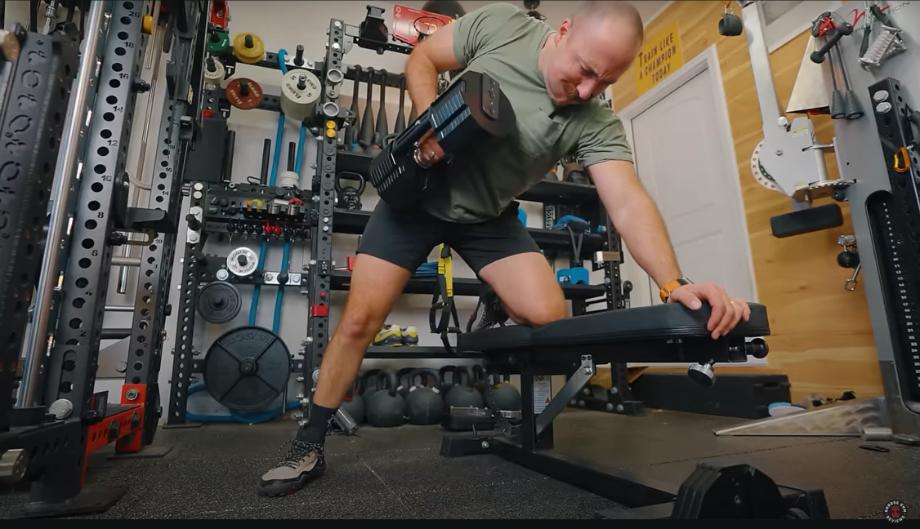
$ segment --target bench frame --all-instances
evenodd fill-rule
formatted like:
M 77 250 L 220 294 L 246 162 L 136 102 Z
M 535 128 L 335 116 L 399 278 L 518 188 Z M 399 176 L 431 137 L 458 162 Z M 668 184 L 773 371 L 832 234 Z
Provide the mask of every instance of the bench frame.
M 497 419 L 499 430 L 445 434 L 442 439 L 441 454 L 446 457 L 491 453 L 530 469 L 612 500 L 628 508 L 598 514 L 602 516 L 629 517 L 668 517 L 679 494 L 672 485 L 644 478 L 623 469 L 607 472 L 597 470 L 554 452 L 553 420 L 594 376 L 597 363 L 638 361 L 663 363 L 668 362 L 744 362 L 749 353 L 765 353 L 762 344 L 747 342 L 743 336 L 730 335 L 714 341 L 706 337 L 667 338 L 656 340 L 648 338 L 629 342 L 601 345 L 552 345 L 495 351 L 482 355 L 488 370 L 495 372 L 521 374 L 522 409 L 519 423 L 512 424 L 500 415 Z M 566 383 L 540 414 L 536 413 L 534 402 L 535 377 L 542 375 L 564 375 L 570 375 Z M 805 491 L 788 487 L 779 487 L 786 505 L 802 505 L 820 491 Z M 805 509 L 814 512 L 820 516 L 822 509 Z

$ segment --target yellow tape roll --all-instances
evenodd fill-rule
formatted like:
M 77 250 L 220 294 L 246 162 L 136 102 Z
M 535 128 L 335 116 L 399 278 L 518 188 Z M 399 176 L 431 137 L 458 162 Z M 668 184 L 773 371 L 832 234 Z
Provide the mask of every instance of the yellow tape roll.
M 252 33 L 240 33 L 234 37 L 232 46 L 234 55 L 243 63 L 252 64 L 256 63 L 262 59 L 264 55 L 264 44 L 260 37 Z

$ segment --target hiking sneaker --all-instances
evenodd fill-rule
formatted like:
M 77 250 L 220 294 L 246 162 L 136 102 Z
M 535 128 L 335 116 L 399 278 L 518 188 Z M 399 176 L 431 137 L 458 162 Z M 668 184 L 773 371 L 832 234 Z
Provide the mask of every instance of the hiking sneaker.
M 417 345 L 419 341 L 417 329 L 415 326 L 409 326 L 402 329 L 402 341 L 403 345 L 412 346 Z
M 258 492 L 260 496 L 277 497 L 291 494 L 299 490 L 312 480 L 322 475 L 326 467 L 323 445 L 316 443 L 308 443 L 294 439 L 285 457 L 276 467 L 271 469 L 262 476 Z
M 481 293 L 478 303 L 467 324 L 467 332 L 471 332 L 495 326 L 504 326 L 509 317 L 504 309 L 500 300 L 493 290 L 489 289 Z M 482 312 L 477 322 L 476 318 L 481 308 Z
M 403 343 L 401 328 L 397 325 L 385 325 L 376 335 L 373 341 L 372 345 L 377 346 L 401 346 Z

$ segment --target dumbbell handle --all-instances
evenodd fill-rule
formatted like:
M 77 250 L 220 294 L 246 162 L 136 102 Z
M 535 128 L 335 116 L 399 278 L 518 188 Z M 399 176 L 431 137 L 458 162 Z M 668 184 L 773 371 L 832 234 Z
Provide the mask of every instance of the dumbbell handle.
M 817 50 L 811 53 L 810 57 L 813 62 L 818 64 L 823 63 L 825 56 L 839 41 L 843 36 L 850 35 L 853 31 L 853 27 L 848 23 L 843 23 L 838 27 L 828 32 L 828 36 L 823 46 Z
M 429 118 L 430 114 L 429 110 L 426 110 L 406 129 L 394 139 L 393 151 L 400 152 L 418 142 L 421 137 L 433 126 Z

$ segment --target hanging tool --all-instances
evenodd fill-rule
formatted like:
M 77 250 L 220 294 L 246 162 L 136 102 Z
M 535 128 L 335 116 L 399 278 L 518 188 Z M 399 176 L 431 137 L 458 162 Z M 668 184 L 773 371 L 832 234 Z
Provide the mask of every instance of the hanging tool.
M 385 96 L 386 98 L 386 90 L 387 72 L 384 68 L 377 73 L 381 74 L 380 89 L 380 100 L 375 129 L 372 144 L 368 154 L 375 155 L 379 153 L 381 148 L 385 143 L 386 137 L 388 134 L 388 123 Z
M 298 140 L 296 145 L 290 141 L 288 154 L 287 169 L 279 180 L 279 185 L 284 187 L 291 183 L 290 187 L 295 187 L 299 179 L 302 167 L 306 136 L 306 124 L 301 120 Z M 281 323 L 285 286 L 289 278 L 288 270 L 290 265 L 290 254 L 292 243 L 291 239 L 285 239 L 282 248 L 282 259 L 279 273 L 277 277 L 279 286 L 276 294 L 272 327 L 274 332 L 279 332 Z
M 372 108 L 372 95 L 374 68 L 371 67 L 367 69 L 368 76 L 367 83 L 366 102 L 361 124 L 359 139 L 359 144 L 366 153 L 371 146 L 373 141 L 374 130 Z
M 449 334 L 456 334 L 458 341 L 461 333 L 459 319 L 454 301 L 453 290 L 452 256 L 449 246 L 442 243 L 438 247 L 437 271 L 438 275 L 437 288 L 434 293 L 429 315 L 430 332 L 439 334 L 446 351 L 450 354 L 454 354 L 455 350 L 449 339 Z
M 589 284 L 589 273 L 582 265 L 581 251 L 584 237 L 586 233 L 590 233 L 590 222 L 584 219 L 574 215 L 564 215 L 553 226 L 553 230 L 567 230 L 570 235 L 570 239 L 572 246 L 572 252 L 569 268 L 561 269 L 556 272 L 557 281 L 561 284 Z
M 879 68 L 889 58 L 906 50 L 906 46 L 901 38 L 899 29 L 885 12 L 888 8 L 874 4 L 869 7 L 869 12 L 874 20 L 878 20 L 881 25 L 881 33 L 874 42 L 868 45 L 868 38 L 871 31 L 871 22 L 867 20 L 860 52 L 859 62 L 864 69 Z
M 360 127 L 359 107 L 358 105 L 360 78 L 362 70 L 361 66 L 353 66 L 354 75 L 354 79 L 352 99 L 350 109 L 353 116 L 353 121 L 346 131 L 345 136 L 345 148 L 349 151 L 354 152 L 360 150 L 358 139 Z
M 272 161 L 271 171 L 268 182 L 268 186 L 276 186 L 281 161 L 282 145 L 284 136 L 285 116 L 283 111 L 278 114 L 275 145 Z M 250 326 L 256 326 L 262 283 L 260 282 L 254 285 L 251 301 L 248 321 Z M 260 239 L 257 268 L 256 273 L 261 274 L 264 269 L 268 246 L 268 241 L 264 236 Z M 289 73 L 285 63 L 286 49 L 278 49 L 277 56 L 278 66 L 283 76 Z M 278 308 L 276 295 L 276 309 L 273 321 L 273 329 L 278 323 Z M 287 265 L 283 264 L 281 271 L 286 272 Z M 285 251 L 290 250 L 286 240 Z
M 844 248 L 837 256 L 837 261 L 838 265 L 844 268 L 850 268 L 854 271 L 845 283 L 845 290 L 850 291 L 855 291 L 858 276 L 861 270 L 861 265 L 856 243 L 856 239 L 854 235 L 842 235 L 838 237 L 837 244 Z
M 829 111 L 832 119 L 842 119 L 846 117 L 845 101 L 843 93 L 839 89 L 837 79 L 837 70 L 835 67 L 835 62 L 832 56 L 828 55 L 829 59 L 828 63 L 831 71 L 831 76 L 833 88 L 831 101 L 829 107 Z
M 731 11 L 730 6 L 731 2 L 726 0 L 723 15 L 720 19 L 718 25 L 718 31 L 720 35 L 727 36 L 734 36 L 741 35 L 743 28 L 743 23 L 741 19 Z
M 829 109 L 832 119 L 848 119 L 848 100 L 852 101 L 855 106 L 853 114 L 860 118 L 862 114 L 855 97 L 852 93 L 846 94 L 840 91 L 837 78 L 838 62 L 842 68 L 842 60 L 835 60 L 831 50 L 836 48 L 839 41 L 842 37 L 851 34 L 853 30 L 853 26 L 846 22 L 839 25 L 835 24 L 830 12 L 825 12 L 814 21 L 812 27 L 812 35 L 817 38 L 823 37 L 825 41 L 821 48 L 811 53 L 810 58 L 814 63 L 822 64 L 827 56 L 831 74 L 833 90 Z M 845 84 L 849 91 L 849 84 L 844 73 Z M 839 48 L 837 50 L 839 59 Z
M 845 89 L 844 96 L 844 106 L 845 118 L 849 121 L 863 117 L 864 113 L 857 97 L 851 88 L 847 71 L 846 72 L 845 62 L 839 48 L 839 45 L 835 45 L 834 50 L 837 55 L 839 68 L 843 76 Z
M 401 78 L 400 86 L 399 107 L 394 129 L 394 133 L 398 135 L 406 129 L 406 124 L 404 110 L 404 101 L 406 85 L 406 79 L 404 74 Z

